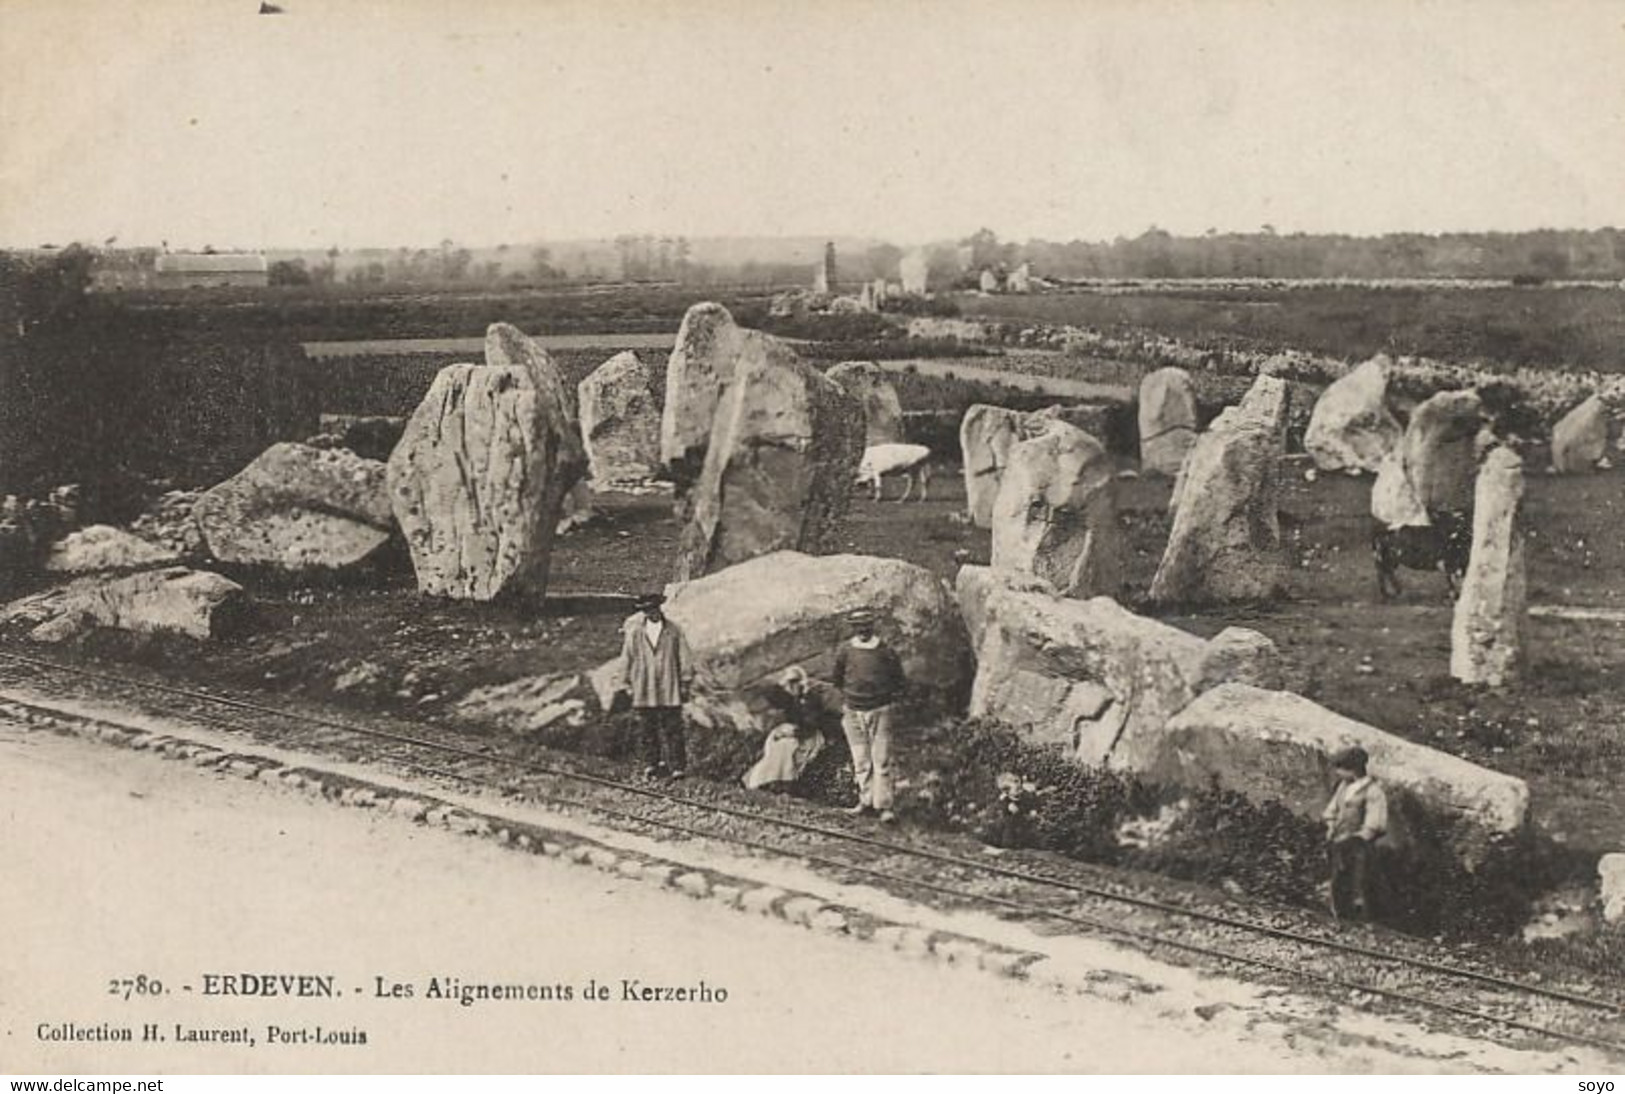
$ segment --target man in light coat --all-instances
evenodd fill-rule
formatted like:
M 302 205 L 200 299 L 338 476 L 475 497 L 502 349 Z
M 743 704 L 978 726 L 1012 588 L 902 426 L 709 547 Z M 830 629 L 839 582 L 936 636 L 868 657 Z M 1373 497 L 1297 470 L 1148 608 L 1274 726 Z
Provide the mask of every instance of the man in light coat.
M 628 618 L 623 627 L 620 691 L 630 692 L 631 704 L 638 720 L 639 751 L 649 778 L 664 774 L 673 779 L 683 778 L 687 762 L 682 706 L 687 697 L 693 674 L 692 658 L 688 643 L 680 628 L 662 613 L 663 595 L 652 593 L 639 596 L 634 603 L 640 612 Z

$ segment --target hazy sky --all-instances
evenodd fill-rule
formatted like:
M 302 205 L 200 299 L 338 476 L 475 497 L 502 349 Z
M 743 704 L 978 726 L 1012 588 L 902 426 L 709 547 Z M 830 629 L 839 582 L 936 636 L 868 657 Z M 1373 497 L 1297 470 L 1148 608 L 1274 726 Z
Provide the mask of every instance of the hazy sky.
M 256 0 L 0 0 L 0 245 L 82 240 L 226 247 L 488 243 L 640 233 L 704 235 L 875 235 L 903 243 L 965 234 L 985 224 L 1006 238 L 1107 238 L 1159 225 L 1170 230 L 1380 231 L 1625 226 L 1625 2 L 1294 0 L 1288 2 L 1048 0 L 761 0 L 618 3 L 614 0 L 278 0 L 286 14 L 260 17 Z

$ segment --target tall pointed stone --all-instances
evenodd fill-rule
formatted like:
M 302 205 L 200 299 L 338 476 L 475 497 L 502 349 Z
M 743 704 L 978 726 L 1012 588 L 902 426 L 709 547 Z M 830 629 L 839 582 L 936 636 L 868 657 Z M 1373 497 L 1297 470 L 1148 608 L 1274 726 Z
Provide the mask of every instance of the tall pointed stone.
M 960 438 L 967 510 L 976 526 L 986 528 L 992 527 L 992 511 L 1004 469 L 1008 464 L 1010 450 L 1020 437 L 1023 415 L 1018 411 L 978 403 L 967 410 L 960 426 Z
M 660 456 L 681 490 L 686 488 L 700 474 L 723 390 L 743 362 L 794 362 L 795 354 L 780 341 L 762 333 L 739 327 L 727 309 L 716 303 L 700 303 L 687 310 L 667 365 L 665 397 L 661 421 Z
M 792 356 L 751 354 L 739 362 L 717 408 L 703 467 L 689 498 L 689 512 L 681 535 L 676 580 L 689 580 L 779 549 L 821 554 L 838 545 L 863 444 L 863 418 L 857 400 L 834 381 Z
M 1466 683 L 1502 686 L 1515 681 L 1522 658 L 1526 591 L 1524 536 L 1522 521 L 1524 482 L 1522 462 L 1515 453 L 1504 447 L 1496 447 L 1486 456 L 1475 485 L 1472 550 L 1455 608 L 1452 631 L 1451 675 Z
M 494 324 L 486 334 L 486 365 L 456 364 L 442 369 L 414 413 L 387 465 L 390 504 L 407 540 L 420 591 L 433 595 L 482 601 L 509 596 L 539 597 L 545 593 L 553 539 L 566 496 L 586 468 L 571 395 L 545 351 L 508 324 Z
M 1270 599 L 1280 593 L 1285 586 L 1285 564 L 1278 518 L 1279 460 L 1283 454 L 1288 388 L 1279 377 L 1259 376 L 1241 403 L 1224 411 L 1198 439 L 1184 463 L 1177 492 L 1178 502 L 1165 553 L 1150 587 L 1150 598 L 1159 604 Z

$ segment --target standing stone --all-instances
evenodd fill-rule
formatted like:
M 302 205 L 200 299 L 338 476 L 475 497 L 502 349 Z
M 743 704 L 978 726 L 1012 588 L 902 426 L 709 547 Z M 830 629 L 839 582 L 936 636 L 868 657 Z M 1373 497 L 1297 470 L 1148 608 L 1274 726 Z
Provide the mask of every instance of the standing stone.
M 823 294 L 832 293 L 837 282 L 836 265 L 836 250 L 833 242 L 828 242 L 825 246 L 821 262 L 815 271 L 814 286 L 814 291 Z
M 879 310 L 873 283 L 865 282 L 861 287 L 858 299 L 858 306 L 861 311 L 872 313 Z
M 1064 421 L 1048 420 L 1036 435 L 1013 444 L 992 509 L 992 567 L 1034 573 L 1068 596 L 1118 595 L 1122 578 L 1122 539 L 1117 520 L 1114 496 L 1115 468 L 1104 448 L 1090 435 Z
M 1030 264 L 1024 262 L 1009 274 L 1006 283 L 1006 290 L 1013 293 L 1029 293 L 1031 289 L 1031 273 Z
M 201 494 L 192 513 L 212 556 L 225 563 L 271 566 L 290 571 L 340 568 L 360 561 L 387 541 L 393 521 L 385 485 L 385 465 L 342 449 L 322 449 L 285 441 L 271 446 L 240 472 Z
M 1482 406 L 1478 395 L 1471 391 L 1448 391 L 1438 393 L 1418 405 L 1412 414 L 1402 440 L 1403 468 L 1418 502 L 1428 511 L 1467 512 L 1472 503 L 1477 463 L 1475 440 L 1482 424 Z
M 1319 469 L 1327 471 L 1375 472 L 1389 452 L 1397 446 L 1403 431 L 1386 404 L 1387 370 L 1392 363 L 1386 355 L 1379 355 L 1356 368 L 1327 387 L 1314 406 L 1304 438 L 1304 447 Z
M 1397 529 L 1402 527 L 1431 525 L 1432 519 L 1422 505 L 1405 473 L 1403 453 L 1397 446 L 1380 464 L 1372 489 L 1370 508 L 1373 518 L 1389 529 Z
M 825 374 L 858 400 L 863 412 L 865 427 L 865 446 L 904 442 L 903 413 L 898 395 L 880 367 L 872 362 L 851 361 L 838 364 Z
M 1279 377 L 1259 376 L 1241 403 L 1224 411 L 1192 447 L 1181 474 L 1178 504 L 1166 549 L 1149 591 L 1152 601 L 1163 603 L 1270 599 L 1279 594 L 1285 585 L 1285 568 L 1278 517 L 1279 479 L 1278 464 L 1283 452 L 1288 389 Z
M 1501 687 L 1516 678 L 1522 654 L 1526 591 L 1522 512 L 1524 485 L 1522 465 L 1517 455 L 1505 447 L 1497 447 L 1487 455 L 1474 492 L 1473 545 L 1455 608 L 1452 631 L 1451 675 L 1463 682 Z
M 1138 416 L 1142 472 L 1169 475 L 1177 474 L 1189 450 L 1195 442 L 1197 421 L 1196 402 L 1190 375 L 1182 368 L 1168 367 L 1149 372 L 1142 380 L 1139 393 Z
M 874 297 L 877 307 L 892 296 L 892 287 L 885 278 L 877 278 L 872 283 Z
M 1022 416 L 1018 411 L 978 403 L 968 409 L 959 426 L 967 509 L 976 527 L 992 528 L 992 512 L 1004 468 L 1008 464 L 1010 450 L 1020 437 Z
M 1603 918 L 1605 922 L 1613 924 L 1625 921 L 1625 853 L 1616 852 L 1602 855 L 1598 862 L 1599 896 L 1603 906 Z
M 660 456 L 682 490 L 701 473 L 723 389 L 746 360 L 758 364 L 796 361 L 794 353 L 776 338 L 737 326 L 729 312 L 719 303 L 703 303 L 692 306 L 685 315 L 667 366 L 665 398 L 661 417 Z
M 1598 396 L 1592 395 L 1561 418 L 1553 428 L 1551 448 L 1553 470 L 1560 473 L 1583 473 L 1595 470 L 1599 461 L 1606 455 L 1609 427 L 1609 416 L 1604 403 Z
M 660 461 L 660 412 L 652 390 L 650 370 L 630 350 L 611 357 L 581 381 L 577 389 L 582 439 L 589 463 L 591 479 L 601 488 L 616 483 L 645 482 L 655 474 Z
M 983 269 L 979 276 L 979 290 L 984 293 L 993 293 L 998 291 L 999 285 L 999 280 L 996 274 L 990 269 Z
M 741 359 L 719 405 L 704 464 L 690 498 L 691 508 L 680 539 L 677 581 L 690 580 L 759 555 L 785 549 L 818 555 L 833 546 L 844 522 L 856 470 L 862 454 L 864 425 L 858 401 L 837 383 L 797 359 L 757 353 Z
M 902 284 L 902 293 L 906 295 L 925 296 L 928 290 L 929 259 L 923 250 L 915 250 L 904 256 L 900 263 L 900 276 Z
M 508 324 L 494 324 L 486 334 L 486 365 L 456 364 L 442 369 L 413 415 L 387 466 L 389 496 L 410 550 L 420 592 L 485 602 L 504 595 L 541 597 L 545 592 L 552 545 L 565 500 L 585 469 L 585 459 L 570 397 L 546 352 Z

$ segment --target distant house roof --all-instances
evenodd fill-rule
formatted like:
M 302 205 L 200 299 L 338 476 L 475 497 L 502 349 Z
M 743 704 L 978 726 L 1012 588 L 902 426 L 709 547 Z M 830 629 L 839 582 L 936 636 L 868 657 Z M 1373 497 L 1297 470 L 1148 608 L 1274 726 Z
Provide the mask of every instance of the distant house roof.
M 160 273 L 266 273 L 268 268 L 265 256 L 258 254 L 236 253 L 222 254 L 187 253 L 165 253 L 156 257 L 155 270 Z

